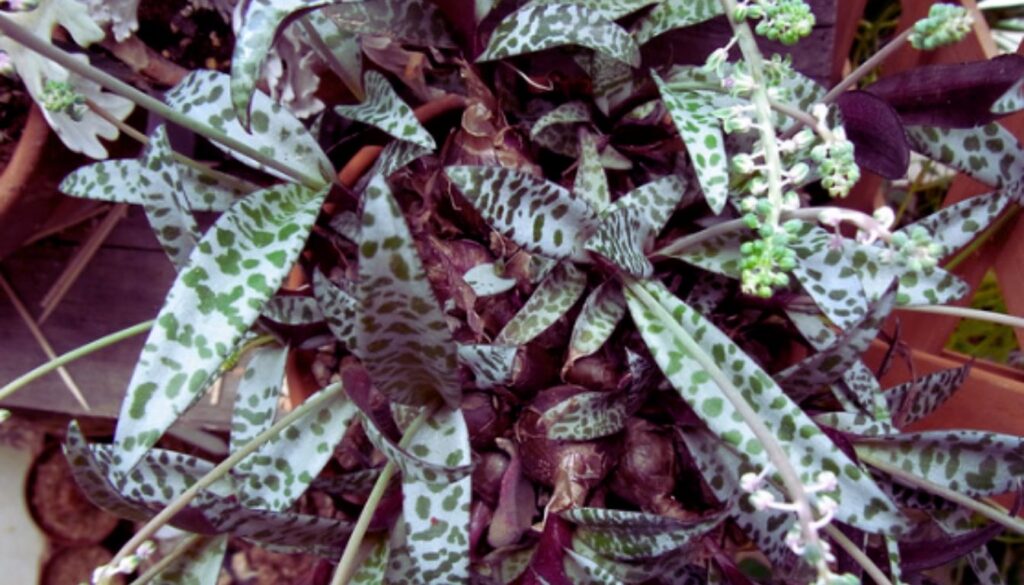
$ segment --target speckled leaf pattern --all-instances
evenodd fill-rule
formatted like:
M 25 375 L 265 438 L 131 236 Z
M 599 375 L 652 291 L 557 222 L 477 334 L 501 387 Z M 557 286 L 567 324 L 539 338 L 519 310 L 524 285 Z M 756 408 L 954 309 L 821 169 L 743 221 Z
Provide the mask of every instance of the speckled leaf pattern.
M 524 305 L 499 333 L 495 340 L 498 344 L 524 345 L 543 332 L 569 311 L 584 292 L 587 280 L 585 274 L 568 261 L 563 261 L 556 266 L 538 286 Z
M 709 237 L 679 252 L 671 254 L 670 257 L 678 259 L 713 273 L 734 279 L 740 279 L 742 256 L 740 250 L 742 243 L 750 239 L 752 231 L 745 230 L 733 230 L 714 236 Z
M 426 405 L 441 397 L 448 405 L 457 406 L 462 398 L 458 375 L 456 346 L 426 275 L 419 255 L 400 208 L 384 178 L 378 175 L 368 186 L 364 195 L 359 251 L 359 280 L 356 286 L 356 297 L 359 302 L 359 315 L 356 321 L 357 351 L 377 388 L 390 399 L 404 404 Z
M 445 454 L 452 455 L 453 462 L 449 464 L 443 462 L 439 464 L 425 458 L 437 445 L 415 443 L 407 448 L 403 448 L 383 435 L 370 418 L 364 415 L 361 419 L 368 438 L 373 446 L 382 452 L 389 460 L 394 462 L 404 478 L 424 482 L 443 482 L 453 484 L 468 476 L 472 468 L 468 461 L 462 461 L 462 455 L 453 455 L 454 451 Z M 448 426 L 449 430 L 454 428 L 455 442 L 461 444 L 461 433 L 465 433 L 464 422 L 458 423 L 455 416 L 449 414 L 448 418 L 458 424 Z M 452 444 L 446 446 L 458 449 L 460 445 Z M 457 418 L 461 420 L 461 415 Z
M 1000 187 L 1019 181 L 1024 174 L 1024 148 L 1010 132 L 997 123 L 992 123 L 982 127 L 965 129 L 943 129 L 924 126 L 906 126 L 907 137 L 912 148 L 928 157 L 953 167 L 988 185 Z
M 580 154 L 573 186 L 574 195 L 588 202 L 592 209 L 599 213 L 609 206 L 611 198 L 606 174 L 597 147 L 596 136 L 585 130 L 580 131 Z
M 82 167 L 66 177 L 60 185 L 60 191 L 72 196 L 115 202 L 142 205 L 156 237 L 176 268 L 180 269 L 187 262 L 188 257 L 200 236 L 198 227 L 190 211 L 182 176 L 182 167 L 175 160 L 163 125 L 154 130 L 149 145 L 139 160 L 121 160 L 105 161 Z
M 244 459 L 232 469 L 232 476 L 236 479 L 239 503 L 249 508 L 282 511 L 286 510 L 302 495 L 328 462 L 333 454 L 334 448 L 341 440 L 358 411 L 355 405 L 343 393 L 339 393 L 326 403 L 312 410 L 289 426 L 275 438 L 265 443 L 254 453 Z M 294 456 L 301 453 L 301 457 Z
M 574 3 L 599 14 L 609 21 L 613 21 L 630 14 L 646 6 L 657 3 L 661 0 L 576 0 Z M 565 4 L 564 0 L 531 0 L 530 5 L 548 5 Z
M 380 474 L 380 468 L 370 468 L 338 475 L 323 475 L 315 479 L 310 485 L 310 489 L 320 491 L 335 496 L 342 496 L 346 493 L 353 492 L 369 492 Z
M 388 177 L 407 165 L 419 158 L 430 153 L 433 149 L 405 140 L 396 140 L 389 143 L 381 153 L 368 175 L 372 177 L 378 174 Z
M 77 422 L 73 421 L 69 425 L 63 448 L 76 483 L 89 500 L 95 505 L 120 517 L 138 521 L 145 521 L 151 514 L 149 510 L 137 503 L 129 501 L 114 488 L 107 476 L 108 469 L 96 460 Z
M 909 233 L 916 225 L 925 228 L 935 241 L 943 245 L 945 255 L 949 255 L 969 243 L 997 219 L 1010 202 L 1010 198 L 1001 192 L 992 192 L 982 195 L 978 195 L 942 209 L 900 229 L 901 233 Z
M 893 285 L 881 298 L 871 303 L 866 314 L 861 321 L 849 327 L 829 346 L 774 375 L 776 382 L 786 390 L 790 397 L 799 402 L 824 386 L 831 385 L 849 371 L 874 339 L 893 307 L 897 289 Z
M 632 207 L 642 211 L 642 230 L 645 247 L 650 244 L 663 228 L 682 199 L 686 189 L 686 183 L 678 177 L 670 175 L 647 183 L 630 191 L 615 201 L 610 208 L 609 213 L 619 208 Z
M 371 69 L 364 74 L 364 83 L 366 98 L 361 104 L 348 106 L 336 106 L 335 110 L 340 116 L 355 120 L 378 128 L 396 139 L 410 142 L 432 151 L 437 147 L 433 138 L 419 122 L 413 111 L 394 90 L 384 75 Z
M 723 13 L 722 4 L 715 0 L 665 0 L 639 20 L 633 27 L 633 34 L 639 44 L 644 44 L 655 37 L 668 31 L 689 26 L 703 22 Z
M 164 97 L 168 105 L 179 112 L 197 119 L 258 150 L 265 155 L 310 177 L 323 178 L 326 185 L 334 172 L 332 164 L 305 127 L 286 110 L 265 94 L 258 91 L 253 94 L 251 105 L 251 133 L 245 131 L 236 116 L 230 96 L 230 77 L 225 74 L 207 70 L 198 70 L 190 73 Z M 212 143 L 240 161 L 270 174 L 289 181 L 294 180 L 214 142 Z
M 633 94 L 636 84 L 634 67 L 598 52 L 587 54 L 576 55 L 576 61 L 590 75 L 595 105 L 606 115 Z
M 517 283 L 515 279 L 502 276 L 500 267 L 494 263 L 484 263 L 476 266 L 467 271 L 463 276 L 464 281 L 470 286 L 478 297 L 484 297 L 504 293 L 515 287 Z
M 244 372 L 237 385 L 231 421 L 230 450 L 234 452 L 249 442 L 272 425 L 282 393 L 285 366 L 288 350 L 286 346 L 268 345 L 254 349 Z
M 645 218 L 642 208 L 634 206 L 617 206 L 601 219 L 596 232 L 585 243 L 585 250 L 598 254 L 619 269 L 639 278 L 648 278 L 653 271 L 653 266 L 644 254 Z
M 553 258 L 580 257 L 578 238 L 594 217 L 594 213 L 585 201 L 574 196 L 566 189 L 554 183 L 519 171 L 497 167 L 450 166 L 446 168 L 446 174 L 455 186 L 483 216 L 491 226 L 527 250 Z
M 968 286 L 958 277 L 940 268 L 911 270 L 897 260 L 888 258 L 888 251 L 876 246 L 866 246 L 847 239 L 843 241 L 844 253 L 850 257 L 869 301 L 879 298 L 889 286 L 894 278 L 898 278 L 900 283 L 897 295 L 897 305 L 904 306 L 927 304 L 945 304 L 961 298 L 968 293 Z
M 578 4 L 559 3 L 548 5 L 528 5 L 508 16 L 494 31 L 484 52 L 477 58 L 478 62 L 501 59 L 565 45 L 579 45 L 605 54 L 610 57 L 635 67 L 640 65 L 640 49 L 629 33 L 594 10 Z
M 691 290 L 686 298 L 685 302 L 703 315 L 710 316 L 715 310 L 727 297 L 732 286 L 730 279 L 715 272 L 701 271 L 697 276 Z
M 597 508 L 576 508 L 562 512 L 560 516 L 578 525 L 573 537 L 597 553 L 614 559 L 631 560 L 657 557 L 680 548 L 697 540 L 721 522 L 725 517 L 715 516 L 695 522 L 688 523 L 662 516 L 640 512 Z
M 202 239 L 172 287 L 149 335 L 131 380 L 119 416 L 115 439 L 123 458 L 118 467 L 123 471 L 130 469 L 164 432 L 200 395 L 217 375 L 217 369 L 256 319 L 267 300 L 275 293 L 303 247 L 327 190 L 316 192 L 294 184 L 263 189 L 238 202 L 218 219 Z
M 594 552 L 581 542 L 574 538 L 573 547 L 565 550 L 565 557 L 563 561 L 563 568 L 568 579 L 573 585 L 616 585 L 638 583 L 642 583 L 649 574 L 624 563 L 620 563 L 603 557 Z
M 569 345 L 566 368 L 570 367 L 577 359 L 591 355 L 599 350 L 612 334 L 625 313 L 626 309 L 625 299 L 619 283 L 613 280 L 608 280 L 595 288 L 588 296 L 574 325 Z
M 342 82 L 356 95 L 362 90 L 363 56 L 359 34 L 341 27 L 326 14 L 328 8 L 306 12 L 302 24 L 298 26 L 292 25 L 292 30 L 298 29 L 300 35 L 325 64 L 337 75 L 342 78 Z M 313 30 L 319 38 L 320 42 L 312 38 L 307 27 Z M 336 0 L 330 4 L 339 4 Z
M 314 296 L 330 330 L 337 340 L 343 344 L 349 351 L 358 351 L 358 342 L 356 334 L 356 326 L 359 315 L 359 303 L 354 291 L 340 287 L 328 279 L 318 268 L 314 273 Z
M 312 324 L 324 321 L 325 318 L 315 298 L 306 296 L 286 295 L 279 295 L 270 299 L 264 308 L 262 315 L 266 318 L 281 324 L 295 326 Z
M 1024 78 L 1014 84 L 999 98 L 995 101 L 990 109 L 992 113 L 1001 114 L 1009 114 L 1024 109 Z
M 848 434 L 869 437 L 878 437 L 898 434 L 899 430 L 890 423 L 878 420 L 871 416 L 865 414 L 848 412 L 834 412 L 820 414 L 813 419 L 817 422 Z
M 482 344 L 460 344 L 457 351 L 460 363 L 465 364 L 475 375 L 475 386 L 480 389 L 489 389 L 499 386 L 507 385 L 512 382 L 516 369 L 516 359 L 519 347 L 512 345 Z
M 341 29 L 361 34 L 386 36 L 405 44 L 443 48 L 453 48 L 457 46 L 449 32 L 445 18 L 433 2 L 426 0 L 369 0 L 357 2 L 346 2 L 325 8 L 324 13 L 330 17 Z
M 614 434 L 622 430 L 633 410 L 627 393 L 618 392 L 594 391 L 596 392 L 582 392 L 559 403 L 544 412 L 540 422 L 542 427 L 546 429 L 548 438 L 558 440 L 585 441 Z
M 235 112 L 243 126 L 248 129 L 250 125 L 250 117 L 249 106 L 251 97 L 260 78 L 263 63 L 281 26 L 286 20 L 329 3 L 332 0 L 251 0 L 243 5 L 240 21 L 235 31 L 235 42 L 231 62 L 231 99 Z
M 533 142 L 542 147 L 562 155 L 574 158 L 580 156 L 579 130 L 591 123 L 590 106 L 583 101 L 571 101 L 558 106 L 541 116 L 532 126 L 530 130 L 530 138 Z
M 163 585 L 216 585 L 227 549 L 228 535 L 204 537 L 170 565 L 153 577 L 154 582 Z
M 914 380 L 886 390 L 884 395 L 894 416 L 903 424 L 908 424 L 916 421 L 931 413 L 945 402 L 953 393 L 957 391 L 967 377 L 970 370 L 969 364 L 961 367 L 943 370 L 922 376 Z
M 385 582 L 385 576 L 387 568 L 388 557 L 390 552 L 387 539 L 381 537 L 373 546 L 370 553 L 364 561 L 360 564 L 359 568 L 352 578 L 351 583 L 357 585 L 378 585 Z
M 859 278 L 848 249 L 841 245 L 833 245 L 837 236 L 822 228 L 805 223 L 798 240 L 792 247 L 797 257 L 797 264 L 792 273 L 826 316 L 841 329 L 852 327 L 863 319 L 868 307 Z
M 404 526 L 402 532 L 405 536 L 402 547 L 392 549 L 392 553 L 413 559 L 412 566 L 402 582 L 447 583 L 468 581 L 470 565 L 469 525 L 471 494 L 471 476 L 452 481 L 442 477 L 402 475 L 403 511 L 400 521 Z M 441 408 L 427 419 L 426 423 L 414 434 L 408 449 L 423 461 L 435 466 L 461 466 L 468 470 L 471 466 L 471 453 L 468 432 L 461 411 L 457 409 Z
M 887 438 L 883 441 L 863 440 L 857 442 L 856 449 L 861 457 L 895 466 L 935 484 L 972 497 L 989 496 L 1013 491 L 1024 474 L 1024 439 L 1015 436 L 969 430 L 950 430 L 910 433 Z
M 905 519 L 868 476 L 830 441 L 813 422 L 774 382 L 763 370 L 720 330 L 675 297 L 660 283 L 648 282 L 628 288 L 626 296 L 631 315 L 655 360 L 670 381 L 712 432 L 737 451 L 744 460 L 760 469 L 770 464 L 762 445 L 711 377 L 693 356 L 680 335 L 686 335 L 722 369 L 790 455 L 791 461 L 805 483 L 812 483 L 818 471 L 825 469 L 833 471 L 839 478 L 837 518 L 870 532 L 883 531 L 903 532 L 907 526 Z M 669 318 L 677 325 L 673 328 L 664 322 Z
M 688 152 L 709 207 L 717 214 L 721 212 L 727 200 L 728 188 L 728 162 L 725 151 L 725 143 L 719 120 L 714 114 L 715 109 L 710 92 L 690 90 L 674 90 L 656 74 L 652 74 L 658 86 L 663 101 Z

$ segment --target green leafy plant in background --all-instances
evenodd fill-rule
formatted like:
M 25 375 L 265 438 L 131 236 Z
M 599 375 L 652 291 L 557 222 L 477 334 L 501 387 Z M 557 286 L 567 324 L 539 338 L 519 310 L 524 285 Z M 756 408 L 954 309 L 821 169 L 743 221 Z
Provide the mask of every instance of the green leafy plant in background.
M 130 334 L 149 331 L 110 444 L 90 443 L 73 424 L 64 445 L 77 479 L 94 503 L 145 524 L 96 580 L 134 569 L 140 548 L 167 522 L 195 534 L 139 580 L 213 583 L 230 534 L 272 548 L 338 559 L 331 582 L 639 583 L 744 582 L 739 553 L 757 549 L 779 583 L 895 582 L 964 556 L 983 581 L 1000 580 L 984 543 L 1001 528 L 1024 532 L 1023 523 L 985 498 L 1018 490 L 1024 464 L 1021 438 L 977 431 L 905 432 L 901 429 L 937 408 L 964 380 L 966 369 L 939 372 L 886 391 L 860 358 L 893 309 L 948 312 L 1022 326 L 1021 318 L 942 306 L 967 294 L 967 285 L 938 265 L 1019 204 L 1024 166 L 1020 143 L 991 119 L 1024 108 L 1018 84 L 1003 86 L 982 113 L 990 119 L 959 126 L 919 123 L 903 94 L 873 85 L 875 93 L 846 91 L 903 42 L 924 50 L 959 40 L 970 28 L 966 10 L 944 4 L 829 90 L 794 69 L 786 56 L 764 54 L 756 35 L 797 47 L 816 17 L 802 0 L 602 0 L 506 2 L 253 0 L 240 8 L 231 74 L 195 70 L 158 101 L 49 43 L 53 26 L 62 24 L 83 45 L 102 30 L 71 0 L 51 0 L 25 12 L 0 15 L 1 49 L 55 124 L 120 123 L 131 107 L 110 111 L 116 99 L 145 108 L 211 141 L 227 155 L 263 174 L 255 185 L 178 154 L 160 125 L 138 159 L 101 161 L 76 170 L 61 185 L 68 195 L 141 205 L 178 275 L 156 319 L 67 356 L 0 389 L 3 397 L 54 367 Z M 865 167 L 890 177 L 905 174 L 910 149 L 970 174 L 994 189 L 897 229 L 888 207 L 869 214 L 809 202 L 846 196 Z M 337 103 L 314 124 L 258 89 L 265 62 L 282 34 L 299 38 L 360 103 Z M 229 368 L 244 364 L 230 424 L 230 456 L 218 463 L 160 448 L 160 438 Z M 287 413 L 277 411 L 287 352 L 311 340 L 287 328 L 319 327 L 344 361 L 336 380 Z M 355 184 L 341 184 L 323 144 L 329 115 L 350 119 L 352 130 L 386 142 L 374 167 Z M 718 18 L 732 33 L 689 65 L 645 63 L 644 45 Z M 394 76 L 365 62 L 381 41 L 429 49 L 436 66 L 430 76 Z M 387 462 L 340 475 L 325 471 L 335 447 L 360 432 Z M 299 512 L 295 504 L 310 489 L 362 497 L 356 518 L 323 518 Z M 462 117 L 449 133 L 421 124 L 409 99 L 457 103 Z M 588 87 L 562 90 L 542 80 L 548 59 L 589 76 Z M 296 263 L 311 273 L 312 287 L 299 296 L 279 290 Z M 754 334 L 770 321 L 779 329 L 767 348 Z M 80 11 L 73 23 L 51 15 L 65 3 Z M 204 233 L 193 215 L 200 210 L 219 214 Z M 784 359 L 786 344 L 807 347 L 804 359 Z M 122 97 L 98 101 L 98 86 Z M 974 513 L 992 524 L 977 530 Z

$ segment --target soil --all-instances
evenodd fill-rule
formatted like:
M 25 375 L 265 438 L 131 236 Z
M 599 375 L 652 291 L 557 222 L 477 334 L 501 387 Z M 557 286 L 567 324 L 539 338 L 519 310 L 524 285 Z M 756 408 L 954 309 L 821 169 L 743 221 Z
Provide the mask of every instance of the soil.
M 0 173 L 5 168 L 16 146 L 29 111 L 30 101 L 27 94 L 20 88 L 20 84 L 10 79 L 0 77 Z

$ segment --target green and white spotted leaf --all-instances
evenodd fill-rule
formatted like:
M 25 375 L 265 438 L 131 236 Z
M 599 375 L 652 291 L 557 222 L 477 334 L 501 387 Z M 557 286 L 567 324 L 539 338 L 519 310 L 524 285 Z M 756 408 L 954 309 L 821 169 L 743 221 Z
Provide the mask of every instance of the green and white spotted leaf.
M 751 239 L 753 233 L 746 229 L 733 230 L 701 240 L 695 245 L 687 246 L 684 250 L 667 255 L 713 273 L 734 279 L 740 279 L 742 255 L 740 249 L 742 243 Z
M 469 579 L 470 559 L 469 528 L 471 493 L 471 477 L 467 476 L 454 481 L 441 477 L 402 475 L 403 506 L 400 521 L 404 526 L 403 532 L 406 537 L 401 548 L 395 550 L 400 555 L 413 559 L 413 574 L 407 574 L 404 582 L 464 582 Z M 468 430 L 460 410 L 444 407 L 435 412 L 413 436 L 408 450 L 433 466 L 462 466 L 466 469 L 471 468 L 471 453 Z
M 378 128 L 396 139 L 410 142 L 432 151 L 437 147 L 434 139 L 420 123 L 412 110 L 395 91 L 384 75 L 371 69 L 364 74 L 364 83 L 366 98 L 361 104 L 355 105 L 336 106 L 335 110 L 340 116 L 355 120 Z
M 588 202 L 592 209 L 600 213 L 609 206 L 611 199 L 606 173 L 601 163 L 601 157 L 598 151 L 596 137 L 586 130 L 580 130 L 580 153 L 573 188 L 574 195 Z
M 243 5 L 235 34 L 235 42 L 231 62 L 231 99 L 235 112 L 243 127 L 250 129 L 250 99 L 261 76 L 262 66 L 277 34 L 285 22 L 302 14 L 328 4 L 331 0 L 251 0 Z
M 131 469 L 164 432 L 201 394 L 218 375 L 218 368 L 257 318 L 263 306 L 277 290 L 301 251 L 328 189 L 315 192 L 293 183 L 260 190 L 239 201 L 220 217 L 201 240 L 173 285 L 150 333 L 132 377 L 118 420 L 115 440 L 123 458 L 118 466 L 122 472 Z
M 268 345 L 255 348 L 246 366 L 245 371 L 238 383 L 235 395 L 231 423 L 230 450 L 234 452 L 252 440 L 259 434 L 272 426 L 282 391 L 288 347 L 277 345 Z
M 157 239 L 176 268 L 181 270 L 201 235 L 191 211 L 182 175 L 183 166 L 174 159 L 164 126 L 159 126 L 154 131 L 148 146 L 139 160 L 119 160 L 105 161 L 82 167 L 66 177 L 60 185 L 60 191 L 72 196 L 115 202 L 141 205 Z
M 970 364 L 960 367 L 943 370 L 929 374 L 886 390 L 884 395 L 894 416 L 901 424 L 908 424 L 919 420 L 934 411 L 959 389 L 970 371 Z
M 388 177 L 417 159 L 433 151 L 417 143 L 404 140 L 396 140 L 391 142 L 384 148 L 373 167 L 367 174 L 371 178 L 378 174 Z
M 625 300 L 619 282 L 609 279 L 595 288 L 588 296 L 574 325 L 569 344 L 568 354 L 564 371 L 571 367 L 576 360 L 593 354 L 599 350 L 612 334 L 626 312 Z
M 586 241 L 584 249 L 600 256 L 620 269 L 639 278 L 648 278 L 653 271 L 653 266 L 644 253 L 645 235 L 646 236 L 644 211 L 637 206 L 617 206 L 600 220 L 597 231 Z
M 719 120 L 714 114 L 716 108 L 712 102 L 713 94 L 705 91 L 689 90 L 674 90 L 656 74 L 652 74 L 666 107 L 682 140 L 686 146 L 707 202 L 714 213 L 720 213 L 724 207 L 728 197 L 728 162 L 725 151 L 725 142 Z
M 932 159 L 955 168 L 988 185 L 1000 187 L 1019 181 L 1024 174 L 1024 148 L 1013 134 L 996 122 L 982 127 L 963 129 L 952 128 L 948 129 L 923 126 L 909 126 L 905 127 L 911 148 Z
M 844 433 L 865 437 L 881 437 L 899 434 L 899 429 L 887 422 L 878 420 L 871 416 L 865 414 L 849 412 L 830 412 L 815 416 L 814 420 L 820 424 L 831 427 Z
M 598 392 L 583 392 L 562 401 L 544 412 L 540 420 L 541 427 L 545 428 L 549 439 L 557 440 L 586 441 L 618 433 L 624 428 L 628 418 L 634 409 L 628 395 L 623 392 Z
M 725 519 L 721 514 L 690 523 L 648 513 L 597 508 L 574 508 L 561 513 L 562 517 L 578 525 L 573 538 L 599 554 L 613 559 L 630 560 L 653 558 L 679 549 L 695 542 L 714 528 Z
M 581 155 L 579 139 L 579 130 L 591 124 L 590 106 L 584 101 L 571 101 L 560 105 L 538 118 L 531 128 L 530 133 L 530 139 L 535 143 L 556 153 L 575 158 Z
M 903 434 L 885 438 L 884 441 L 866 439 L 856 442 L 857 455 L 869 462 L 873 460 L 897 467 L 935 484 L 972 497 L 990 496 L 1010 492 L 1016 489 L 1020 478 L 1024 476 L 1024 438 L 1008 435 L 970 430 L 945 430 Z
M 480 389 L 488 389 L 511 384 L 518 367 L 517 359 L 518 347 L 513 345 L 483 344 L 460 344 L 457 351 L 460 363 L 467 366 L 474 374 L 476 387 Z
M 638 44 L 643 45 L 655 37 L 671 30 L 691 26 L 711 19 L 723 13 L 722 4 L 715 0 L 665 0 L 644 16 L 633 26 L 633 34 Z
M 528 251 L 557 259 L 572 257 L 579 260 L 585 259 L 579 245 L 578 238 L 594 218 L 594 212 L 585 201 L 574 196 L 566 189 L 556 184 L 523 172 L 499 167 L 477 166 L 451 166 L 444 170 L 454 185 L 476 208 L 492 227 Z
M 441 397 L 448 405 L 457 406 L 461 399 L 456 346 L 425 272 L 417 250 L 401 210 L 384 178 L 377 175 L 364 192 L 359 251 L 359 280 L 356 286 L 356 297 L 359 302 L 359 315 L 356 321 L 357 352 L 377 388 L 391 400 L 408 405 L 426 405 Z
M 325 8 L 323 12 L 343 30 L 366 35 L 385 36 L 404 44 L 442 48 L 453 48 L 458 47 L 448 29 L 447 22 L 435 3 L 428 0 L 367 0 L 360 2 L 345 2 Z
M 640 210 L 643 216 L 642 227 L 645 248 L 652 243 L 654 239 L 662 230 L 685 195 L 686 189 L 685 181 L 674 175 L 669 175 L 647 183 L 630 191 L 615 201 L 607 213 L 611 213 L 620 208 L 631 207 Z
M 591 11 L 595 12 L 607 20 L 612 21 L 616 20 L 639 10 L 647 6 L 660 2 L 662 0 L 575 0 L 573 3 L 581 6 Z M 564 4 L 564 0 L 531 0 L 530 5 L 551 5 Z
M 877 335 L 886 318 L 892 310 L 896 295 L 895 283 L 881 298 L 868 304 L 866 313 L 860 321 L 847 329 L 829 346 L 774 375 L 776 381 L 798 403 L 823 387 L 834 383 L 850 370 Z
M 907 522 L 870 477 L 845 455 L 751 358 L 715 326 L 674 296 L 660 282 L 633 283 L 626 291 L 627 302 L 634 321 L 653 357 L 671 383 L 712 432 L 740 454 L 743 460 L 759 469 L 771 464 L 762 444 L 701 363 L 716 363 L 791 457 L 790 459 L 804 484 L 811 484 L 820 470 L 831 470 L 839 477 L 837 519 L 870 532 L 882 531 L 900 533 L 906 530 Z M 696 357 L 696 350 L 704 354 L 700 362 Z
M 496 336 L 495 343 L 513 345 L 524 345 L 542 333 L 567 313 L 585 291 L 587 279 L 585 274 L 568 261 L 562 261 L 544 278 L 524 305 Z
M 325 317 L 319 306 L 316 299 L 312 297 L 292 295 L 279 295 L 270 299 L 264 308 L 262 315 L 266 318 L 281 324 L 294 326 L 311 324 L 324 321 Z
M 566 548 L 563 566 L 567 576 L 571 582 L 577 585 L 589 585 L 593 584 L 612 585 L 640 584 L 650 582 L 658 577 L 660 572 L 657 568 L 649 566 L 649 563 L 633 563 L 610 559 L 599 554 L 574 535 L 571 548 Z
M 478 297 L 485 297 L 504 293 L 514 288 L 518 282 L 514 279 L 502 276 L 500 267 L 495 263 L 484 263 L 473 267 L 462 276 L 464 280 Z
M 363 53 L 359 33 L 343 28 L 326 14 L 326 9 L 307 12 L 300 22 L 292 25 L 293 30 L 298 29 L 299 35 L 306 43 L 347 87 L 354 96 L 362 96 Z M 337 4 L 337 0 L 330 3 Z
M 531 4 L 520 9 L 507 17 L 494 31 L 486 50 L 477 58 L 478 62 L 497 60 L 565 45 L 576 45 L 588 48 L 635 67 L 640 65 L 639 47 L 628 32 L 596 11 L 578 4 L 559 3 L 547 5 Z
M 372 547 L 370 553 L 361 564 L 359 568 L 353 576 L 351 582 L 356 585 L 378 585 L 385 582 L 385 578 L 390 550 L 387 538 L 380 538 Z
M 358 300 L 354 291 L 340 287 L 328 279 L 320 270 L 316 269 L 313 276 L 314 288 L 314 296 L 330 330 L 336 339 L 340 342 L 350 351 L 358 351 L 358 341 L 356 333 L 356 327 L 360 309 Z
M 975 196 L 940 210 L 912 224 L 905 226 L 898 231 L 907 234 L 916 227 L 923 227 L 931 234 L 935 242 L 943 244 L 945 256 L 965 246 L 995 221 L 1010 203 L 1010 198 L 1002 192 L 991 192 L 986 194 Z
M 573 57 L 580 66 L 587 71 L 591 79 L 594 103 L 605 115 L 609 115 L 612 109 L 622 103 L 633 94 L 636 87 L 635 70 L 629 65 L 598 52 L 585 54 L 581 53 Z
M 868 246 L 846 239 L 843 243 L 845 247 L 844 254 L 848 255 L 860 278 L 863 288 L 868 300 L 874 300 L 880 297 L 889 286 L 894 278 L 899 278 L 899 289 L 897 295 L 897 306 L 909 306 L 927 304 L 946 304 L 964 297 L 969 291 L 969 287 L 958 277 L 940 268 L 912 270 L 897 260 L 888 258 L 890 252 L 878 246 Z
M 853 265 L 850 250 L 840 245 L 834 245 L 836 235 L 816 226 L 805 223 L 796 243 L 792 247 L 797 257 L 797 263 L 792 272 L 798 281 L 828 318 L 841 329 L 853 327 L 865 317 L 868 307 L 857 272 Z
M 333 166 L 314 138 L 298 120 L 264 93 L 257 91 L 252 95 L 250 133 L 245 130 L 236 117 L 230 94 L 230 77 L 225 74 L 207 70 L 198 70 L 190 73 L 176 86 L 166 94 L 165 101 L 171 108 L 211 126 L 240 141 L 244 142 L 269 157 L 312 178 L 322 179 L 326 186 L 334 173 Z M 292 178 L 218 144 L 214 141 L 214 145 L 246 164 L 288 181 Z
M 995 101 L 990 109 L 991 112 L 998 114 L 1009 114 L 1024 109 L 1024 79 L 1017 82 L 1012 86 L 999 98 Z
M 236 481 L 238 501 L 247 508 L 281 511 L 288 509 L 308 488 L 310 484 L 332 457 L 335 447 L 341 440 L 359 409 L 342 393 L 338 393 L 331 400 L 306 414 L 236 465 L 231 472 Z
M 204 537 L 192 546 L 183 554 L 172 562 L 169 566 L 153 576 L 154 582 L 164 585 L 216 585 L 227 549 L 228 535 L 219 536 Z
M 77 485 L 93 504 L 120 517 L 136 521 L 145 521 L 153 514 L 139 503 L 130 501 L 116 490 L 108 478 L 108 467 L 97 461 L 77 422 L 73 420 L 69 425 L 63 448 L 66 457 Z
M 437 445 L 424 445 L 420 443 L 404 448 L 382 434 L 370 417 L 364 415 L 361 419 L 368 438 L 373 446 L 382 452 L 389 460 L 393 461 L 403 476 L 413 480 L 431 483 L 439 482 L 454 484 L 469 475 L 472 468 L 468 460 L 462 461 L 461 456 L 452 451 L 445 454 L 452 457 L 452 463 L 434 463 L 432 459 L 425 458 L 439 447 L 450 447 L 458 450 L 462 435 L 465 431 L 464 422 L 459 423 L 455 416 L 448 414 L 448 419 L 455 422 L 448 428 L 449 432 L 453 427 L 454 442 Z

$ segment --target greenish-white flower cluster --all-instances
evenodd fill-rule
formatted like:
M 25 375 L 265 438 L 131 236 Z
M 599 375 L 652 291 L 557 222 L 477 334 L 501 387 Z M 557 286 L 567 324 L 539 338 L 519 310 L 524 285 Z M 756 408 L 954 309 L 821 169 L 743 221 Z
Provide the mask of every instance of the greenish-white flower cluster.
M 69 82 L 63 81 L 47 80 L 39 100 L 40 105 L 47 110 L 53 112 L 63 112 L 75 121 L 81 121 L 87 110 L 85 97 L 77 91 Z
M 742 3 L 738 5 L 734 13 L 734 18 L 738 20 L 751 19 L 760 19 L 755 28 L 757 33 L 769 39 L 777 41 L 787 45 L 793 45 L 801 39 L 809 35 L 815 23 L 815 17 L 809 6 L 802 0 L 755 0 L 751 3 Z
M 912 46 L 920 50 L 930 50 L 957 42 L 964 38 L 971 30 L 974 20 L 964 7 L 952 4 L 936 3 L 931 6 L 928 16 L 916 22 L 909 39 Z
M 156 548 L 152 541 L 146 541 L 135 552 L 135 554 L 129 555 L 124 558 L 115 565 L 103 565 L 96 568 L 93 572 L 91 581 L 92 585 L 105 585 L 118 575 L 127 575 L 135 572 L 141 562 L 151 556 L 155 552 Z

